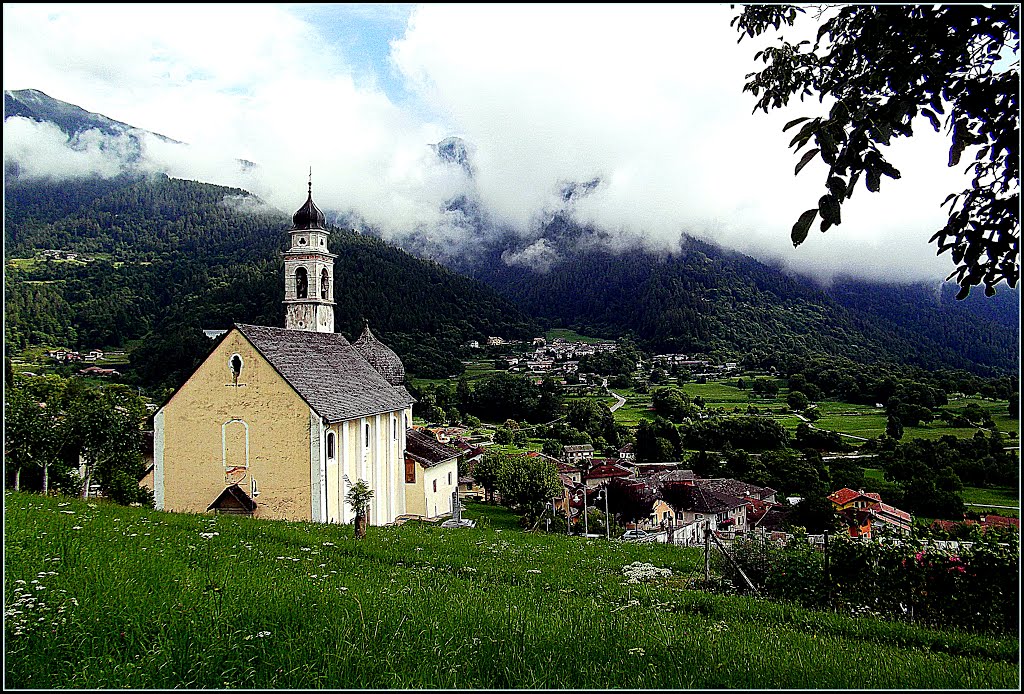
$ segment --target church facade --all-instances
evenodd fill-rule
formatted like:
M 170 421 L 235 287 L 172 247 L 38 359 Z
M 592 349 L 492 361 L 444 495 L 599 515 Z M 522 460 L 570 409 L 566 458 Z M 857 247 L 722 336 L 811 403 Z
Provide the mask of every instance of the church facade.
M 368 326 L 354 343 L 334 331 L 334 255 L 327 251 L 328 235 L 323 214 L 312 201 L 311 186 L 307 203 L 293 215 L 290 247 L 284 254 L 284 297 L 285 329 L 236 323 L 190 377 L 154 417 L 153 485 L 156 508 L 169 511 L 243 513 L 262 518 L 348 523 L 355 517 L 344 497 L 353 484 L 364 479 L 374 491 L 369 520 L 373 525 L 384 525 L 407 513 L 406 455 L 407 433 L 411 429 L 413 399 L 403 385 L 405 370 L 397 355 L 373 335 Z

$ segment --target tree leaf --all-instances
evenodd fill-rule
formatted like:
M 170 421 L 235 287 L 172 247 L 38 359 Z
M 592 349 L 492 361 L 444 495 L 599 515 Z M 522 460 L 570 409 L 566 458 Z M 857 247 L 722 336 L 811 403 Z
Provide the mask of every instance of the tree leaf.
M 840 200 L 846 197 L 847 188 L 846 181 L 842 178 L 838 176 L 831 176 L 826 183 L 826 187 L 835 199 Z
M 793 226 L 791 233 L 791 237 L 794 247 L 798 246 L 806 239 L 809 229 L 815 218 L 818 212 L 817 207 L 804 212 Z
M 795 168 L 794 175 L 797 175 L 804 167 L 810 161 L 818 154 L 820 150 L 818 148 L 814 148 L 804 154 L 800 161 Z
M 854 171 L 850 179 L 847 189 L 846 198 L 849 199 L 851 198 L 854 191 L 855 186 L 859 179 L 861 172 L 859 171 Z
M 940 132 L 940 122 L 938 118 L 934 112 L 927 108 L 925 108 L 920 112 L 928 118 L 935 132 Z
M 789 122 L 784 126 L 783 131 L 784 132 L 788 130 L 792 127 L 804 121 L 809 120 L 809 117 L 801 117 L 793 120 Z
M 870 192 L 878 192 L 880 188 L 880 182 L 881 174 L 875 169 L 867 168 L 866 186 Z
M 838 226 L 841 222 L 840 213 L 840 204 L 834 195 L 823 195 L 819 200 L 819 207 L 823 220 Z

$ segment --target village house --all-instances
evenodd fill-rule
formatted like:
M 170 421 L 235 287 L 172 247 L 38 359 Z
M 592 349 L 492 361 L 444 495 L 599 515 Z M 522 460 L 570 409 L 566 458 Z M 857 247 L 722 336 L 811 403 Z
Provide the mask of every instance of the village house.
M 406 507 L 405 515 L 434 519 L 453 511 L 453 494 L 458 486 L 458 463 L 461 453 L 458 449 L 440 442 L 429 432 L 422 429 L 412 428 L 407 431 L 405 459 Z
M 686 484 L 684 488 L 682 505 L 676 512 L 676 520 L 684 525 L 698 521 L 709 523 L 712 530 L 723 531 L 746 532 L 747 528 L 746 513 L 748 504 L 742 499 L 726 494 L 709 490 L 697 485 Z
M 353 522 L 354 511 L 344 498 L 354 483 L 364 479 L 374 492 L 367 521 L 382 526 L 407 513 L 406 489 L 419 489 L 404 479 L 405 456 L 413 399 L 404 386 L 405 369 L 397 355 L 374 336 L 367 324 L 354 344 L 334 331 L 334 255 L 328 252 L 325 217 L 312 201 L 311 184 L 307 202 L 292 216 L 291 246 L 284 254 L 284 328 L 235 324 L 172 397 L 154 416 L 154 456 L 153 485 L 156 509 L 183 512 L 241 511 L 257 517 L 339 523 Z M 410 500 L 418 509 L 419 497 Z
M 602 460 L 600 464 L 596 464 L 587 471 L 582 477 L 583 482 L 588 489 L 594 489 L 608 484 L 612 479 L 619 478 L 633 478 L 633 472 L 627 468 L 615 462 L 605 461 Z
M 566 462 L 581 468 L 587 467 L 594 457 L 594 447 L 590 444 L 576 444 L 574 445 L 564 445 L 562 459 Z
M 912 526 L 912 518 L 909 513 L 882 502 L 880 494 L 844 488 L 831 493 L 828 497 L 837 513 L 845 522 L 851 537 L 862 537 L 870 539 L 883 528 L 905 535 L 910 533 Z
M 100 377 L 105 378 L 120 375 L 120 372 L 111 368 L 104 368 L 91 365 L 78 371 L 78 373 L 82 375 Z
M 761 487 L 735 479 L 727 478 L 695 478 L 694 483 L 706 489 L 740 498 L 746 498 L 775 503 L 776 490 L 765 487 Z

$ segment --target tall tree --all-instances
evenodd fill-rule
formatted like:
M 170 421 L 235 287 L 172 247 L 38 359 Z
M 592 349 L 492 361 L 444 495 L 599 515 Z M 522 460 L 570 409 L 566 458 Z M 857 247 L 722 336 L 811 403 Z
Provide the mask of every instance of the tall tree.
M 948 222 L 930 239 L 938 244 L 938 253 L 950 252 L 957 268 L 952 272 L 961 288 L 957 298 L 966 298 L 972 286 L 983 283 L 990 297 L 1001 280 L 1014 287 L 1019 277 L 1019 179 L 1020 145 L 1019 4 L 887 5 L 825 5 L 814 18 L 820 23 L 814 42 L 785 40 L 754 55 L 767 66 L 749 74 L 743 89 L 758 98 L 753 111 L 785 107 L 795 95 L 833 103 L 824 115 L 800 117 L 786 124 L 784 131 L 800 125 L 790 145 L 802 154 L 794 172 L 819 157 L 828 167 L 823 194 L 815 206 L 800 215 L 791 232 L 794 246 L 803 243 L 814 220 L 820 215 L 822 232 L 841 223 L 841 205 L 851 197 L 862 174 L 868 191 L 878 192 L 882 175 L 896 180 L 902 175 L 879 150 L 895 138 L 913 136 L 913 121 L 922 115 L 938 133 L 943 128 L 950 138 L 949 166 L 957 166 L 968 147 L 975 157 L 966 170 L 974 172 L 970 187 L 947 196 Z M 789 5 L 747 5 L 730 21 L 742 38 L 758 36 L 770 30 L 789 31 L 805 8 Z

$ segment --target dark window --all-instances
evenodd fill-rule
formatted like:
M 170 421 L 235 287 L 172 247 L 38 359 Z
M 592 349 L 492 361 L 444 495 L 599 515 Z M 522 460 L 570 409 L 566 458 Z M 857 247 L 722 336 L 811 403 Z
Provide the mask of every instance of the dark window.
M 437 492 L 437 479 L 433 480 L 433 491 L 436 492 Z
M 300 267 L 295 270 L 296 288 L 296 297 L 301 299 L 308 298 L 308 278 L 306 268 Z
M 327 434 L 326 440 L 327 458 L 333 460 L 335 456 L 335 435 L 332 431 Z
M 327 269 L 323 269 L 321 275 L 321 298 L 325 300 L 329 299 L 329 274 Z
M 233 381 L 236 385 L 238 380 L 243 363 L 242 358 L 237 353 L 230 358 L 230 367 L 232 371 Z

